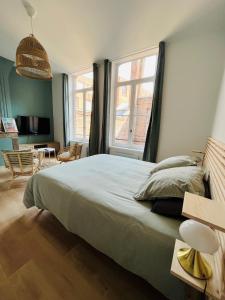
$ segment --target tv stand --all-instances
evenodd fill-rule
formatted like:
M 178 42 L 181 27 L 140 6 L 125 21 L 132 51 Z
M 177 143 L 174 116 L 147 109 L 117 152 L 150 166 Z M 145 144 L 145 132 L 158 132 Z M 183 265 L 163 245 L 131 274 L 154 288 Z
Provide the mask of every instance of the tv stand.
M 25 149 L 31 149 L 48 148 L 54 148 L 57 154 L 59 152 L 60 148 L 60 143 L 55 141 L 51 142 L 36 143 L 26 144 L 20 144 L 19 146 L 20 150 Z
M 45 148 L 49 147 L 48 144 L 49 143 L 44 143 L 46 144 L 34 144 L 34 149 Z M 52 148 L 53 148 L 53 147 L 52 146 Z

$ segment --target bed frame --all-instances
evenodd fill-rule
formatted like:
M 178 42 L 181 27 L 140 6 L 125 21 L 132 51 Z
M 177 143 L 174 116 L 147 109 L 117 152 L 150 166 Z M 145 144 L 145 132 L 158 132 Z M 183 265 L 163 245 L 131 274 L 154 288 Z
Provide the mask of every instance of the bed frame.
M 225 204 L 225 144 L 216 140 L 212 138 L 209 138 L 206 147 L 204 160 L 203 164 L 209 172 L 210 176 L 210 181 L 211 195 L 214 200 Z M 217 235 L 221 246 L 214 256 L 215 262 L 215 271 L 216 273 L 214 277 L 218 279 L 215 283 L 218 288 L 218 292 L 221 300 L 225 300 L 225 233 L 216 230 Z

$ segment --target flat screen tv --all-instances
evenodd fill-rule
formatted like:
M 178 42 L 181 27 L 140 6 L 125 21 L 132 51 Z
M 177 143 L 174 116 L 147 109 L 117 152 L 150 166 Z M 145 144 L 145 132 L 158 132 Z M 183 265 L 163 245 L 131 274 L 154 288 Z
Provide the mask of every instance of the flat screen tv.
M 46 135 L 50 134 L 50 119 L 48 118 L 33 116 L 19 116 L 16 118 L 16 122 L 19 133 L 19 135 Z

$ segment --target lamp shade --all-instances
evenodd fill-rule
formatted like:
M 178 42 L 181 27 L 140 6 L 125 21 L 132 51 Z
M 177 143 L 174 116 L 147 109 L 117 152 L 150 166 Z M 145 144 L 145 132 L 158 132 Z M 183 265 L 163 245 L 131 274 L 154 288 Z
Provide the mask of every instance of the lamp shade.
M 180 226 L 179 231 L 181 236 L 186 243 L 196 250 L 201 252 L 206 253 L 212 254 L 218 250 L 219 244 L 217 237 L 214 231 L 209 227 L 203 224 L 193 220 L 185 220 Z
M 47 54 L 44 48 L 36 38 L 31 33 L 31 35 L 21 40 L 16 52 L 16 71 L 19 75 L 34 79 L 43 79 L 47 80 L 52 79 L 51 67 L 50 66 Z

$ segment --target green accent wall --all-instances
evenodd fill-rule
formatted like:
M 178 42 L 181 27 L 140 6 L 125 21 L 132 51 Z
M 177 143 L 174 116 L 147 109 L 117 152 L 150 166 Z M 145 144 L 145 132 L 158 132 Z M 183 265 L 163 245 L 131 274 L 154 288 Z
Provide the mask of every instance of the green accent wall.
M 0 70 L 3 63 L 4 65 L 8 64 L 10 71 L 7 77 L 9 86 L 11 107 L 12 117 L 16 118 L 19 115 L 27 116 L 30 115 L 50 118 L 51 130 L 51 135 L 25 136 L 19 136 L 19 143 L 35 143 L 42 142 L 53 141 L 54 138 L 53 133 L 53 116 L 52 93 L 52 81 L 37 80 L 25 78 L 20 76 L 16 74 L 16 70 L 12 61 L 8 60 L 4 58 L 0 57 Z M 0 139 L 0 150 L 6 149 L 11 150 L 12 146 L 8 139 Z M 3 162 L 1 159 L 0 166 Z

